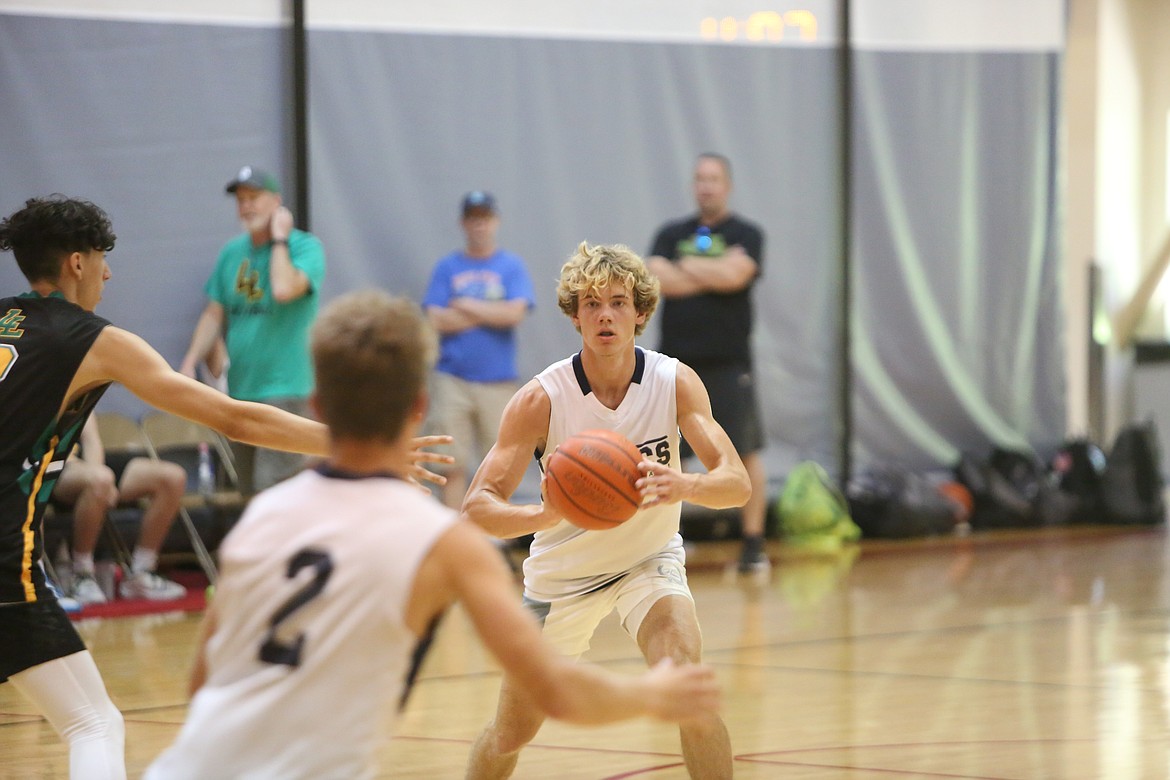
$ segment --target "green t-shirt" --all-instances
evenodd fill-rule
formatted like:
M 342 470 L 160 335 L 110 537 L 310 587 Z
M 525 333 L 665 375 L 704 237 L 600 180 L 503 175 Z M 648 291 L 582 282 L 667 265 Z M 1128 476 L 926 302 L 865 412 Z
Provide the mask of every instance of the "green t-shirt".
M 272 245 L 253 246 L 249 235 L 243 234 L 229 241 L 222 249 L 215 269 L 205 286 L 207 296 L 224 307 L 226 343 L 229 358 L 228 387 L 231 397 L 258 402 L 274 398 L 304 398 L 310 394 L 314 385 L 309 346 L 309 329 L 317 313 L 325 270 L 324 249 L 319 239 L 307 232 L 294 229 L 289 237 L 289 251 L 293 266 L 305 273 L 311 285 L 306 295 L 287 303 L 278 303 L 272 297 L 269 268 Z

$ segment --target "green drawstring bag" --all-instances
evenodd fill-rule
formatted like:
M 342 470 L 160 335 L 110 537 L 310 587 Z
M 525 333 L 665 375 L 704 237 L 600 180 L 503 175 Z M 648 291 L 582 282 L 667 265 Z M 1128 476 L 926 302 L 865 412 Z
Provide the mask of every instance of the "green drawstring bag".
M 805 461 L 796 465 L 790 473 L 777 502 L 777 514 L 779 518 L 781 534 L 788 542 L 801 547 L 832 551 L 838 550 L 844 542 L 857 541 L 861 536 L 861 530 L 851 519 L 847 501 L 822 467 L 814 461 Z

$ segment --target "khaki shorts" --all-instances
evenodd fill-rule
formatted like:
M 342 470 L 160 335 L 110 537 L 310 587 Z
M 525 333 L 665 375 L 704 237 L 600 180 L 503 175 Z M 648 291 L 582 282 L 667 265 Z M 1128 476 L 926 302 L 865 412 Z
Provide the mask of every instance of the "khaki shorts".
M 625 574 L 591 592 L 550 603 L 537 601 L 525 596 L 524 603 L 542 623 L 544 636 L 562 655 L 577 657 L 589 649 L 591 637 L 602 620 L 616 608 L 624 631 L 636 642 L 640 626 L 653 605 L 664 596 L 681 595 L 693 603 L 681 551 L 663 551 Z
M 454 444 L 445 450 L 455 458 L 453 469 L 461 468 L 465 470 L 476 467 L 496 441 L 503 410 L 519 387 L 515 382 L 480 383 L 467 381 L 443 372 L 436 372 L 434 379 L 435 406 L 433 423 L 430 427 L 436 433 L 454 436 Z

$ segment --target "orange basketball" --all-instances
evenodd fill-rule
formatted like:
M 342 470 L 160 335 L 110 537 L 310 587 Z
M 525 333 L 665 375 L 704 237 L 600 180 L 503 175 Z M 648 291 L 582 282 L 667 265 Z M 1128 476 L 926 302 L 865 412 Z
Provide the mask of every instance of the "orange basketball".
M 589 430 L 570 437 L 555 449 L 546 463 L 546 489 L 548 500 L 561 515 L 579 527 L 590 530 L 604 530 L 612 528 L 628 520 L 639 508 L 643 497 L 634 484 L 641 475 L 637 467 L 643 456 L 636 446 L 620 434 L 609 430 Z

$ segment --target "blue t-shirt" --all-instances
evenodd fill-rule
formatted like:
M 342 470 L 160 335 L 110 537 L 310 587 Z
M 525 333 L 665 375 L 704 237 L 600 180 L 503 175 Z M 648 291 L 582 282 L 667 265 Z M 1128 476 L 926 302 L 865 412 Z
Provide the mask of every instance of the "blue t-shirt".
M 489 301 L 524 300 L 531 309 L 535 304 L 533 286 L 523 261 L 517 254 L 498 249 L 491 257 L 482 259 L 470 258 L 462 251 L 457 251 L 437 261 L 423 302 L 424 306 L 448 307 L 453 299 L 463 297 Z M 516 364 L 515 329 L 479 326 L 459 332 L 441 335 L 440 354 L 437 369 L 468 381 L 479 382 L 515 381 L 518 376 Z

